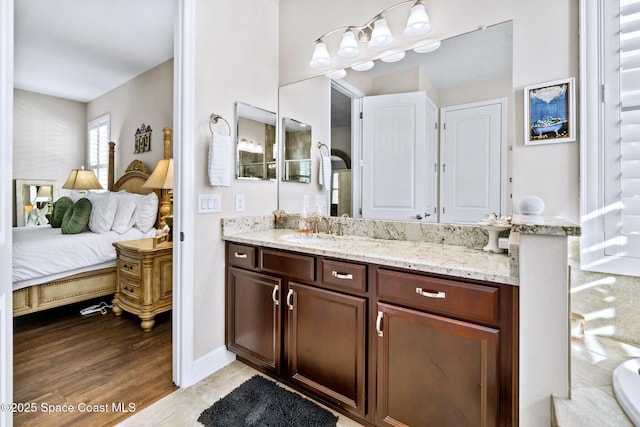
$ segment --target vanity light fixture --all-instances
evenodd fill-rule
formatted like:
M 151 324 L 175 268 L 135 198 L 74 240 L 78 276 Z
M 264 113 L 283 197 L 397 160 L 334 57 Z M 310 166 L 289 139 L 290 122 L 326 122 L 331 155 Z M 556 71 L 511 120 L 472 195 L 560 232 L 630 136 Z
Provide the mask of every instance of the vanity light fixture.
M 441 45 L 441 41 L 437 41 L 433 42 L 430 42 L 419 46 L 413 49 L 415 52 L 420 53 L 428 53 L 437 50 Z
M 380 59 L 381 61 L 389 63 L 397 62 L 401 60 L 405 57 L 405 53 L 404 51 L 400 51 L 400 52 L 393 53 L 382 57 Z
M 351 66 L 351 70 L 352 69 L 356 71 L 366 71 L 371 69 L 375 66 L 373 61 L 366 61 L 366 62 L 359 64 L 358 64 Z
M 429 33 L 432 27 L 424 5 L 421 0 L 407 0 L 384 9 L 362 26 L 343 26 L 325 33 L 316 40 L 312 58 L 309 64 L 314 69 L 325 69 L 331 66 L 332 60 L 324 39 L 334 33 L 343 32 L 341 42 L 336 53 L 339 58 L 356 58 L 360 53 L 359 43 L 366 43 L 370 49 L 379 50 L 392 46 L 395 40 L 384 14 L 399 7 L 411 4 L 411 10 L 403 34 L 405 38 L 419 38 Z
M 328 78 L 335 80 L 344 78 L 347 74 L 346 70 L 342 69 L 338 69 L 340 70 L 334 70 L 329 72 L 325 74 Z

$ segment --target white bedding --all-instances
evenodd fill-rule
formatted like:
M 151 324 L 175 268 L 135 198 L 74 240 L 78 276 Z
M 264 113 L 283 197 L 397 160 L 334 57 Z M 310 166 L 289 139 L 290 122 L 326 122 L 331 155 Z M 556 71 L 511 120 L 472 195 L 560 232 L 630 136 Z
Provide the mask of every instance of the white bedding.
M 51 280 L 91 269 L 97 265 L 104 266 L 113 265 L 116 257 L 116 253 L 112 243 L 118 241 L 131 240 L 155 236 L 155 228 L 144 234 L 134 227 L 122 234 L 112 231 L 100 234 L 87 231 L 77 234 L 62 234 L 60 228 L 52 228 L 48 226 L 33 226 L 31 227 L 13 227 L 13 290 L 44 282 L 44 278 Z

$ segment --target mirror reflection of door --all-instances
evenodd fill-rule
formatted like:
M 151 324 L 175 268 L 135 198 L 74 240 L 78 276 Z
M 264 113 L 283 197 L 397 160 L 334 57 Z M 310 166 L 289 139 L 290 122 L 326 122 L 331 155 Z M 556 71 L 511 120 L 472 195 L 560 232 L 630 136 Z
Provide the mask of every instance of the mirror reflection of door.
M 434 129 L 436 120 L 436 108 L 423 91 L 366 97 L 363 100 L 362 189 L 362 217 L 369 218 L 404 220 L 420 220 L 432 222 L 437 220 L 435 209 L 435 141 L 433 132 L 426 131 Z
M 502 151 L 504 136 L 503 126 L 506 100 L 498 100 L 478 103 L 442 108 L 440 176 L 440 221 L 448 223 L 473 223 L 486 218 L 488 214 L 494 213 L 500 216 L 502 211 L 501 194 L 501 185 L 503 173 Z

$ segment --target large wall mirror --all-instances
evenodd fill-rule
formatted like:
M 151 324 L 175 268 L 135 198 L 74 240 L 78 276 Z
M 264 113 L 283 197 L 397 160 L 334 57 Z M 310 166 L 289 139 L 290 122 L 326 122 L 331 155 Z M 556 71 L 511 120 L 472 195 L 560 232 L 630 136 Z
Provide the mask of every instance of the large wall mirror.
M 15 198 L 14 225 L 20 227 L 30 225 L 44 225 L 48 224 L 48 220 L 45 215 L 50 212 L 53 202 L 58 199 L 58 184 L 56 180 L 45 180 L 15 179 Z
M 492 213 L 506 215 L 511 211 L 508 203 L 510 166 L 509 145 L 513 127 L 512 22 L 506 22 L 443 40 L 437 49 L 420 53 L 410 50 L 397 62 L 376 61 L 373 69 L 366 71 L 347 70 L 347 76 L 326 84 L 331 88 L 331 105 L 325 107 L 331 111 L 330 148 L 342 151 L 351 158 L 351 211 L 353 217 L 455 223 L 474 223 Z M 288 205 L 287 193 L 280 192 L 279 206 Z M 304 99 L 310 104 L 315 98 L 315 94 L 307 94 Z M 291 103 L 281 91 L 281 105 Z
M 276 113 L 237 101 L 236 106 L 236 121 L 237 127 L 236 131 L 237 165 L 236 178 L 272 180 L 276 180 L 277 158 L 276 129 L 277 118 Z
M 282 126 L 284 146 L 283 170 L 282 181 L 306 183 L 311 183 L 311 148 L 312 128 L 310 125 L 288 117 L 284 117 Z

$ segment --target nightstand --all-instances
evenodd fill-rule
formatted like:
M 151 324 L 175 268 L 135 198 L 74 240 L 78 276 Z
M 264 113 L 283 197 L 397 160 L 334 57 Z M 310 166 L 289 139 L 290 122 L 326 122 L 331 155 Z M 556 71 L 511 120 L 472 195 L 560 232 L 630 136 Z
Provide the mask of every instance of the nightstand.
M 113 301 L 113 311 L 117 316 L 121 315 L 123 310 L 136 315 L 141 319 L 141 327 L 145 332 L 149 332 L 155 324 L 155 315 L 172 309 L 172 241 L 159 244 L 154 249 L 153 238 L 142 239 L 117 242 L 113 243 L 117 253 L 117 270 L 116 291 Z

